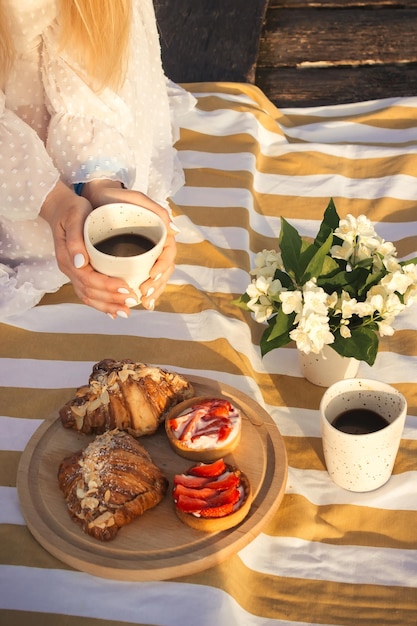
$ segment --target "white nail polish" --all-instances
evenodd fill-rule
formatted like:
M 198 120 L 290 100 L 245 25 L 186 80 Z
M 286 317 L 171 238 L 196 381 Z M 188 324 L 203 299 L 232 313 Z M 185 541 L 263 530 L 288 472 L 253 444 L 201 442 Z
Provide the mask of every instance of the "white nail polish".
M 148 307 L 149 310 L 154 310 L 155 306 L 155 301 L 156 300 L 152 299 L 149 304 Z
M 152 287 L 150 287 L 147 292 L 146 295 L 146 297 L 150 297 L 154 292 L 156 290 Z
M 132 297 L 127 297 L 125 301 L 125 305 L 129 307 L 129 308 L 132 307 L 136 306 L 138 303 L 136 299 Z
M 180 233 L 181 232 L 179 228 L 172 222 L 170 222 L 170 226 L 171 230 L 177 233 Z
M 117 289 L 118 293 L 126 295 L 130 293 L 129 290 L 123 287 Z
M 114 320 L 114 318 L 113 314 L 109 313 L 107 313 L 108 317 L 110 317 L 110 319 Z
M 84 254 L 78 253 L 74 256 L 73 262 L 76 269 L 80 269 L 85 263 L 85 259 L 83 255 Z
M 155 283 L 157 281 L 162 277 L 162 273 L 158 273 L 153 279 Z
M 117 310 L 117 316 L 122 318 L 126 319 L 128 318 L 128 314 L 124 311 L 123 310 L 119 310 L 118 312 Z

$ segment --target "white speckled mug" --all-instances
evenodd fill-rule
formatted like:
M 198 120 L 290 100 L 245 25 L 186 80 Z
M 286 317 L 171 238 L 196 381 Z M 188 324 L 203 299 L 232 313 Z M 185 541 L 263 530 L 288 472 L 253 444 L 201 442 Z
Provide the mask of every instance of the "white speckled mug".
M 91 265 L 98 271 L 109 276 L 123 278 L 135 292 L 139 303 L 141 296 L 139 287 L 149 276 L 150 270 L 162 251 L 167 233 L 165 225 L 161 218 L 155 213 L 143 207 L 127 203 L 114 203 L 98 207 L 89 214 L 84 225 L 84 240 Z M 149 239 L 155 244 L 147 251 L 131 256 L 121 256 L 105 253 L 97 249 L 96 245 L 114 235 L 136 234 Z
M 407 410 L 406 400 L 400 392 L 386 383 L 365 379 L 348 379 L 339 381 L 327 389 L 322 398 L 320 408 L 321 429 L 324 455 L 328 472 L 333 481 L 339 486 L 350 491 L 361 492 L 371 491 L 380 487 L 388 481 L 391 475 L 404 427 Z M 354 434 L 341 431 L 332 424 L 336 418 L 355 409 L 370 411 L 382 417 L 388 424 L 378 430 L 364 434 Z

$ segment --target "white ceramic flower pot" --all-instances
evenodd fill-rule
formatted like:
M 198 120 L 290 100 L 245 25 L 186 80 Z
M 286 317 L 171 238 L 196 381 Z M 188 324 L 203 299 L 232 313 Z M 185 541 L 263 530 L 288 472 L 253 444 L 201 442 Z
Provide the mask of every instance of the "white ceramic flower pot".
M 318 386 L 327 387 L 340 380 L 350 378 L 354 378 L 357 374 L 360 362 L 354 358 L 342 357 L 326 344 L 320 354 L 309 354 L 299 351 L 299 361 L 302 374 L 308 381 Z
M 333 481 L 339 486 L 350 491 L 365 492 L 374 490 L 385 484 L 391 476 L 404 427 L 407 410 L 407 403 L 405 398 L 398 390 L 383 382 L 358 378 L 339 381 L 326 390 L 320 403 L 320 414 L 323 449 L 327 470 Z M 379 430 L 359 434 L 357 429 L 345 432 L 337 428 L 334 422 L 336 418 L 353 410 L 372 411 L 384 418 L 387 424 Z M 364 414 L 359 417 L 364 420 Z

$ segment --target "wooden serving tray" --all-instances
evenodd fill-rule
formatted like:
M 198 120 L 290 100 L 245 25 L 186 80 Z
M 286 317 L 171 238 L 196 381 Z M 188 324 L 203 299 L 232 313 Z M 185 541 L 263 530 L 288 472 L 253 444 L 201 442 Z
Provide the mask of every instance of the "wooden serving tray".
M 161 503 L 121 529 L 115 539 L 109 542 L 101 542 L 85 534 L 69 516 L 63 495 L 58 486 L 57 473 L 59 465 L 66 456 L 86 446 L 94 437 L 63 428 L 59 417 L 46 420 L 33 435 L 23 453 L 18 471 L 17 486 L 21 509 L 30 532 L 46 550 L 63 562 L 77 569 L 100 577 L 132 581 L 162 580 L 196 573 L 217 564 L 250 543 L 272 517 L 279 506 L 283 497 L 287 478 L 287 456 L 283 440 L 271 417 L 251 398 L 232 387 L 205 378 L 188 376 L 196 395 L 209 395 L 227 398 L 241 410 L 243 419 L 241 441 L 234 453 L 225 457 L 226 462 L 236 465 L 247 475 L 252 486 L 253 500 L 249 514 L 241 524 L 227 531 L 208 533 L 195 530 L 185 525 L 177 518 L 170 493 L 174 474 L 183 472 L 194 463 L 175 454 L 162 427 L 154 435 L 141 438 L 141 442 L 170 481 L 167 495 Z

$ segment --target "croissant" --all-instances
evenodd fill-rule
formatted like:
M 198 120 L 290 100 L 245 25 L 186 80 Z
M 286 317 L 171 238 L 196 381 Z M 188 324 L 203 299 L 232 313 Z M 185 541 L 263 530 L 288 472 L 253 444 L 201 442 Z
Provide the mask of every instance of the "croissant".
M 127 433 L 116 429 L 100 435 L 84 449 L 73 454 L 62 461 L 58 471 L 58 482 L 66 500 L 69 513 L 72 519 L 81 525 L 84 532 L 102 541 L 113 540 L 121 527 L 129 523 L 147 510 L 156 506 L 164 497 L 167 491 L 168 481 L 140 443 Z
M 88 384 L 77 389 L 75 396 L 60 409 L 59 414 L 64 427 L 87 433 L 99 434 L 115 428 L 127 431 L 136 437 L 154 433 L 165 417 L 170 408 L 195 394 L 192 385 L 181 375 L 156 367 L 134 362 L 128 359 L 121 360 L 105 359 L 94 365 Z

